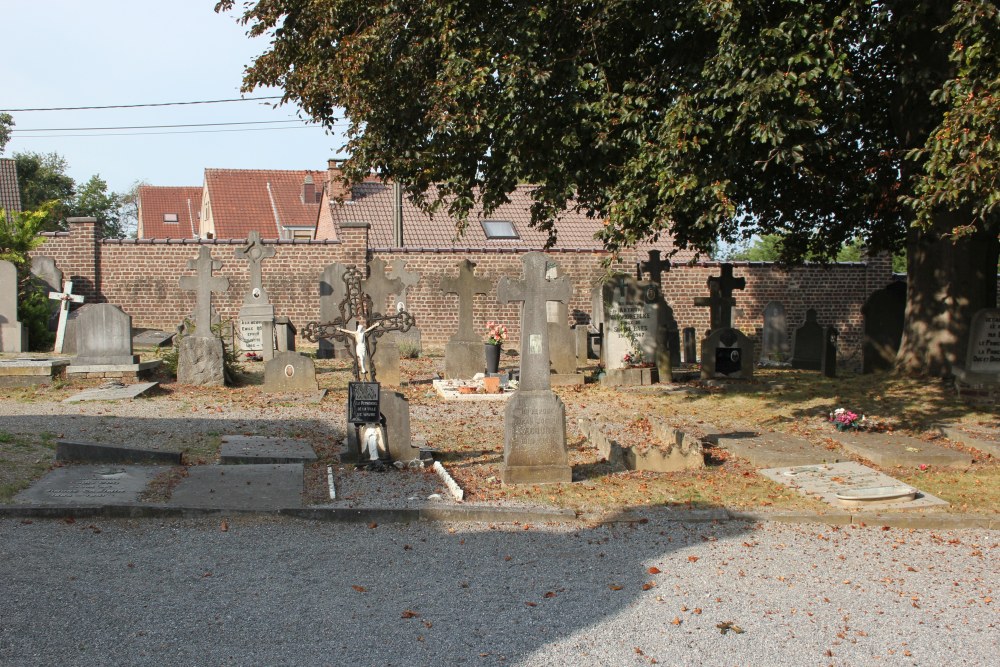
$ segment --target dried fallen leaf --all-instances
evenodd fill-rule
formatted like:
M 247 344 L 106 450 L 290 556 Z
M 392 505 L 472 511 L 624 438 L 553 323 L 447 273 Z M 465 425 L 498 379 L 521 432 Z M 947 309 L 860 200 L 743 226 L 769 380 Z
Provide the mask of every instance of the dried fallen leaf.
M 737 634 L 741 634 L 745 631 L 740 627 L 736 625 L 731 621 L 725 621 L 720 623 L 716 627 L 720 629 L 721 634 L 726 634 L 729 630 Z
M 367 592 L 367 590 L 365 587 L 358 585 L 352 585 L 352 588 L 356 591 L 362 593 Z
M 656 582 L 647 582 L 642 585 L 642 589 L 643 591 L 647 591 L 651 589 L 656 586 Z
M 405 619 L 416 618 L 420 616 L 420 614 L 412 610 L 407 609 L 402 613 L 401 618 Z
M 609 584 L 609 589 L 614 591 L 618 591 L 622 590 L 623 587 L 619 585 L 615 584 L 611 584 L 610 586 Z
M 662 570 L 654 566 L 649 568 L 648 569 L 648 573 L 651 574 L 660 574 Z
M 378 524 L 376 522 L 372 522 L 368 524 L 369 529 L 373 529 L 377 528 Z
M 224 520 L 220 523 L 220 528 L 219 528 L 221 532 L 227 532 L 229 528 L 229 526 L 228 521 Z
M 688 559 L 688 561 L 693 563 L 698 561 L 700 557 L 696 556 L 689 556 Z
M 537 605 L 537 603 L 529 601 L 527 601 L 526 600 L 525 605 L 531 607 L 536 607 Z
M 680 618 L 675 616 L 673 620 L 672 619 L 671 624 L 675 626 L 679 626 L 682 622 Z
M 542 596 L 545 598 L 552 598 L 556 597 L 556 593 L 552 591 L 548 591 Z

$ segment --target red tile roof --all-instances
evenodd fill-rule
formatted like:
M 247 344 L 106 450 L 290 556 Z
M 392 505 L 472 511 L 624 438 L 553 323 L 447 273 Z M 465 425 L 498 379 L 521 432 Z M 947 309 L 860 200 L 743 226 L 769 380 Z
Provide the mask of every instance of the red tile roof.
M 198 238 L 198 233 L 203 187 L 140 186 L 139 191 L 139 213 L 138 238 L 152 239 L 181 238 Z M 165 216 L 177 216 L 177 222 L 166 222 Z
M 16 160 L 8 158 L 0 158 L 0 208 L 9 211 L 21 211 L 21 201 L 16 169 Z
M 215 239 L 245 239 L 250 231 L 258 231 L 262 237 L 268 239 L 283 238 L 280 228 L 295 227 L 315 228 L 320 204 L 315 194 L 310 202 L 305 200 L 304 185 L 307 175 L 312 177 L 314 193 L 321 193 L 327 178 L 327 170 L 267 170 L 205 169 L 205 186 L 211 208 Z
M 498 207 L 486 220 L 511 222 L 519 238 L 512 239 L 488 239 L 483 229 L 481 208 L 477 206 L 470 214 L 468 227 L 460 238 L 456 238 L 455 221 L 443 210 L 430 217 L 415 206 L 404 195 L 402 204 L 403 218 L 403 246 L 407 248 L 443 249 L 456 248 L 484 249 L 493 248 L 543 249 L 548 233 L 529 227 L 532 185 L 519 185 L 510 196 L 511 201 Z M 351 200 L 341 203 L 330 201 L 330 215 L 337 226 L 346 222 L 366 222 L 370 224 L 369 245 L 374 248 L 396 248 L 393 224 L 393 187 L 380 182 L 366 182 L 353 186 Z M 593 237 L 603 225 L 603 220 L 588 217 L 583 213 L 566 210 L 556 222 L 557 238 L 555 249 L 591 250 L 602 249 L 604 245 Z M 667 253 L 673 247 L 668 239 L 653 245 L 644 245 L 642 249 L 656 247 Z M 317 238 L 324 238 L 328 230 L 320 228 L 317 232 Z

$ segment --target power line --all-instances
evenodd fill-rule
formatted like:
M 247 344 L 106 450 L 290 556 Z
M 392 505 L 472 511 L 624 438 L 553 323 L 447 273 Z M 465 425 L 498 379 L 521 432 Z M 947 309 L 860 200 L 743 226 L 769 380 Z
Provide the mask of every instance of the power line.
M 313 126 L 299 125 L 301 126 L 287 127 L 247 128 L 203 130 L 190 130 L 155 132 L 118 132 L 74 134 L 36 135 L 20 138 L 21 141 L 44 138 L 86 137 L 131 136 L 168 135 L 189 134 L 235 132 L 266 131 L 293 130 L 310 129 L 317 126 Z
M 279 120 L 275 121 L 257 121 L 180 124 L 154 125 L 126 126 L 86 127 L 62 128 L 45 128 L 13 129 L 11 134 L 18 134 L 24 132 L 100 131 L 111 130 L 159 129 L 174 128 L 200 127 L 223 126 L 301 123 L 297 120 Z
M 264 100 L 282 99 L 282 96 L 266 96 L 260 97 L 192 101 L 153 103 L 95 106 L 36 108 L 0 109 L 0 112 L 6 112 L 10 113 L 17 112 L 62 111 L 91 110 L 118 109 L 152 107 L 210 104 Z

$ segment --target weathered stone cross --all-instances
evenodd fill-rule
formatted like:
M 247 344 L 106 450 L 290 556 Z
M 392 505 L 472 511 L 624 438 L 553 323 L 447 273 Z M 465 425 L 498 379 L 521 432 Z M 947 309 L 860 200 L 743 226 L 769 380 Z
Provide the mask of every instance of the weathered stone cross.
M 721 276 L 711 276 L 707 282 L 710 292 L 710 297 L 698 297 L 694 299 L 694 306 L 710 307 L 710 330 L 732 327 L 731 309 L 735 304 L 735 300 L 732 295 L 734 289 L 745 290 L 746 282 L 744 277 L 734 278 L 732 264 L 725 263 L 720 266 Z
M 488 294 L 492 288 L 492 284 L 489 279 L 475 276 L 474 271 L 476 264 L 467 258 L 458 263 L 459 272 L 457 277 L 442 277 L 440 288 L 446 294 L 457 294 L 459 299 L 459 307 L 458 330 L 450 339 L 454 341 L 466 341 L 473 342 L 479 340 L 474 330 L 473 323 L 473 307 L 475 294 Z
M 64 345 L 65 332 L 69 311 L 69 306 L 70 302 L 79 303 L 84 303 L 84 296 L 72 294 L 73 281 L 63 281 L 63 292 L 49 292 L 49 299 L 60 300 L 59 308 L 60 308 L 56 340 L 54 346 L 54 352 L 59 353 L 63 353 Z
M 245 258 L 248 262 L 250 277 L 250 289 L 244 300 L 244 304 L 261 303 L 268 303 L 268 296 L 262 285 L 262 271 L 261 264 L 263 259 L 272 257 L 277 253 L 274 247 L 264 245 L 258 231 L 251 231 L 247 238 L 247 245 L 236 250 L 234 254 L 236 258 Z
M 650 282 L 662 287 L 662 273 L 670 271 L 671 265 L 669 259 L 665 260 L 661 260 L 660 251 L 652 248 L 649 252 L 649 261 L 641 261 L 637 263 L 637 280 L 641 282 L 644 273 L 648 273 Z
M 400 294 L 397 294 L 396 310 L 407 309 L 407 301 L 406 299 L 408 288 L 416 285 L 419 281 L 420 275 L 419 273 L 407 271 L 405 259 L 396 259 L 391 263 L 390 279 L 394 280 L 397 279 L 401 281 L 402 286 Z
M 383 259 L 375 258 L 369 264 L 369 277 L 361 281 L 361 288 L 372 300 L 373 315 L 385 313 L 388 296 L 402 294 L 403 282 L 400 278 L 388 279 L 385 271 L 386 265 Z M 392 312 L 397 311 L 394 306 Z
M 226 292 L 229 288 L 229 279 L 223 276 L 213 276 L 213 271 L 221 269 L 223 265 L 221 261 L 212 259 L 208 246 L 201 246 L 198 257 L 188 261 L 187 268 L 197 270 L 197 276 L 182 276 L 179 283 L 181 289 L 187 291 L 195 291 L 197 297 L 195 315 L 195 336 L 205 338 L 213 337 L 211 330 L 211 296 L 213 292 Z
M 546 280 L 547 258 L 542 252 L 529 252 L 522 257 L 523 269 L 522 280 L 512 281 L 505 276 L 497 284 L 497 301 L 502 304 L 518 301 L 523 302 L 521 316 L 521 371 L 519 391 L 547 390 L 551 389 L 549 347 L 546 302 L 551 301 L 569 302 L 572 295 L 572 287 L 567 275 L 551 280 Z

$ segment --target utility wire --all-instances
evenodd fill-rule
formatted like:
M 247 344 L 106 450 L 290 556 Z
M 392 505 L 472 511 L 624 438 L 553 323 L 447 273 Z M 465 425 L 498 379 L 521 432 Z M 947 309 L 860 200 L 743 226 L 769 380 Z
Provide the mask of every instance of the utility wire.
M 62 111 L 89 110 L 116 109 L 152 107 L 209 104 L 263 100 L 281 99 L 282 96 L 266 96 L 262 97 L 240 98 L 211 100 L 137 104 L 94 106 L 39 108 L 0 109 L 0 112 L 6 112 L 10 113 L 17 112 Z
M 237 132 L 293 130 L 310 129 L 315 126 L 302 126 L 284 127 L 252 128 L 220 129 L 208 130 L 189 130 L 154 132 L 118 132 L 75 134 L 33 135 L 26 137 L 22 137 L 20 141 L 43 138 L 88 137 L 123 136 L 175 135 L 182 134 Z
M 293 120 L 277 120 L 275 121 L 256 121 L 234 122 L 201 123 L 191 124 L 146 125 L 134 126 L 77 127 L 69 128 L 45 128 L 13 129 L 11 134 L 17 134 L 23 132 L 103 131 L 108 130 L 162 129 L 169 128 L 203 127 L 222 126 L 300 123 L 303 121 Z

